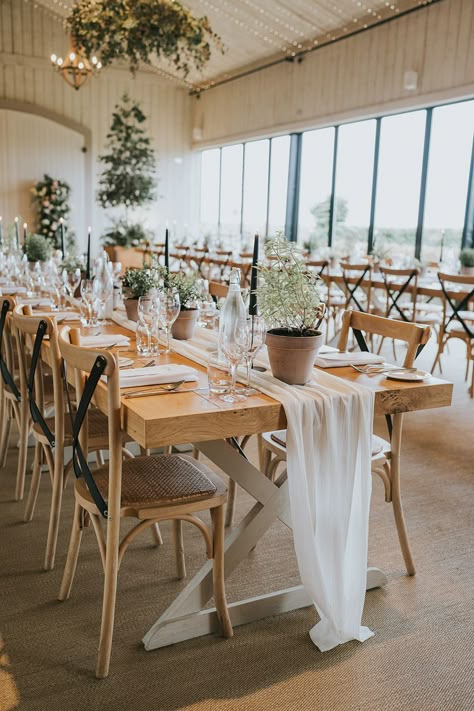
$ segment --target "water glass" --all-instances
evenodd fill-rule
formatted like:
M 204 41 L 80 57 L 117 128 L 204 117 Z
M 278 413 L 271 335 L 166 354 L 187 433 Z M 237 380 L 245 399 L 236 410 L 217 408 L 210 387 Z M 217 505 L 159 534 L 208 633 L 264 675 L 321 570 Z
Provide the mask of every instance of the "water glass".
M 207 369 L 209 390 L 211 394 L 218 395 L 224 395 L 230 392 L 231 386 L 231 377 L 230 373 L 229 362 L 217 353 L 219 352 L 215 352 L 210 355 L 208 362 Z
M 141 356 L 146 356 L 150 354 L 150 345 L 149 332 L 147 327 L 142 321 L 138 321 L 136 327 L 136 346 L 137 354 Z
M 160 321 L 166 333 L 166 348 L 165 353 L 170 353 L 170 336 L 171 328 L 178 316 L 180 311 L 180 297 L 177 291 L 171 289 L 167 289 L 160 294 Z

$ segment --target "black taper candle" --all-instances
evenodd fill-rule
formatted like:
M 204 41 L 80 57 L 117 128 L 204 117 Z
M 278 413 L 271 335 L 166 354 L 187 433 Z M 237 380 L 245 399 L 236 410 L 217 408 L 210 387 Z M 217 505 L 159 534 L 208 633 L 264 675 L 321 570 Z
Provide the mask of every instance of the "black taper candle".
M 253 316 L 257 315 L 257 294 L 256 292 L 257 288 L 258 268 L 257 270 L 259 251 L 259 237 L 256 233 L 254 241 L 254 246 L 252 262 L 251 275 L 250 287 L 249 310 L 249 315 Z
M 91 279 L 90 261 L 91 239 L 91 227 L 89 227 L 88 230 L 87 254 L 86 269 L 86 279 Z
M 169 274 L 169 232 L 168 228 L 166 228 L 165 237 L 165 268 L 167 273 Z

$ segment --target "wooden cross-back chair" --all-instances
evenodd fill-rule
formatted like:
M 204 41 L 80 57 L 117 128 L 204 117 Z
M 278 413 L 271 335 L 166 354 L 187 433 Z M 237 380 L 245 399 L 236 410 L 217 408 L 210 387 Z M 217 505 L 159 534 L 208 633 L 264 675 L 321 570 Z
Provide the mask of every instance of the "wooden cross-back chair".
M 438 336 L 438 350 L 431 371 L 433 373 L 437 364 L 441 368 L 441 356 L 449 339 L 459 339 L 466 344 L 466 379 L 468 378 L 470 361 L 474 363 L 474 312 L 472 308 L 474 304 L 474 276 L 466 275 L 455 275 L 439 272 L 438 277 L 443 295 L 443 312 L 440 330 Z M 471 383 L 469 389 L 470 396 L 474 398 L 474 364 L 473 366 Z M 457 299 L 456 290 L 462 289 L 461 296 Z
M 208 558 L 213 559 L 213 575 L 215 604 L 223 635 L 228 638 L 233 634 L 225 597 L 224 574 L 224 509 L 227 493 L 223 482 L 205 465 L 185 455 L 159 455 L 122 459 L 121 407 L 118 364 L 112 352 L 87 349 L 70 343 L 70 329 L 62 328 L 58 344 L 66 365 L 69 379 L 75 373 L 77 407 L 73 427 L 73 460 L 76 477 L 75 488 L 75 509 L 70 544 L 59 599 L 64 600 L 69 597 L 75 571 L 83 531 L 87 518 L 92 521 L 105 573 L 103 597 L 102 620 L 96 674 L 100 679 L 108 675 L 112 643 L 118 572 L 125 551 L 131 541 L 144 529 L 159 521 L 170 520 L 186 521 L 195 525 L 203 535 Z M 108 421 L 109 462 L 93 472 L 89 470 L 85 455 L 88 439 L 88 411 L 101 377 L 106 378 L 106 387 L 101 394 L 105 398 Z M 125 517 L 138 518 L 138 523 L 120 540 L 120 520 Z M 209 509 L 212 522 L 212 533 L 196 513 Z M 105 536 L 102 526 L 103 519 L 106 525 Z
M 351 264 L 353 263 L 341 261 L 340 264 L 346 298 L 345 309 L 354 308 L 362 312 L 370 313 L 371 301 L 371 266 L 369 262 Z
M 15 360 L 15 349 L 13 343 L 13 336 L 11 328 L 11 314 L 16 305 L 14 297 L 3 296 L 0 300 L 1 307 L 0 312 L 0 467 L 5 466 L 9 443 L 12 422 L 15 418 L 19 431 L 21 426 L 21 398 L 20 387 Z M 16 500 L 21 499 L 24 493 L 18 489 L 18 480 L 15 495 Z
M 72 432 L 70 419 L 65 402 L 65 385 L 63 375 L 63 364 L 59 349 L 57 327 L 53 316 L 32 316 L 30 306 L 16 306 L 12 319 L 18 346 L 21 397 L 25 410 L 22 417 L 28 417 L 32 425 L 32 432 L 35 442 L 33 472 L 24 517 L 25 522 L 33 519 L 36 502 L 40 484 L 42 464 L 47 463 L 52 486 L 52 496 L 44 568 L 50 571 L 54 566 L 63 491 L 72 464 L 65 465 L 65 448 L 72 446 Z M 92 415 L 91 432 L 89 443 L 89 452 L 99 452 L 108 448 L 107 420 L 99 410 L 94 410 Z M 49 353 L 48 364 L 51 372 L 53 396 L 53 415 L 45 402 L 44 389 L 44 363 L 42 350 L 45 344 L 47 338 Z M 19 486 L 24 489 L 25 468 L 18 472 L 21 479 Z
M 415 567 L 409 543 L 402 505 L 400 483 L 400 458 L 401 454 L 403 414 L 400 413 L 386 417 L 389 434 L 388 441 L 373 434 L 371 470 L 381 478 L 384 484 L 386 502 L 392 504 L 400 545 L 408 574 L 415 575 Z M 408 345 L 403 363 L 403 367 L 412 367 L 415 360 L 430 338 L 430 327 L 385 318 L 352 310 L 344 312 L 338 346 L 341 352 L 347 350 L 349 339 L 352 332 L 361 350 L 368 351 L 366 337 L 376 335 L 403 341 Z M 263 472 L 270 478 L 274 478 L 279 463 L 286 461 L 286 430 L 262 434 L 261 442 L 263 453 Z

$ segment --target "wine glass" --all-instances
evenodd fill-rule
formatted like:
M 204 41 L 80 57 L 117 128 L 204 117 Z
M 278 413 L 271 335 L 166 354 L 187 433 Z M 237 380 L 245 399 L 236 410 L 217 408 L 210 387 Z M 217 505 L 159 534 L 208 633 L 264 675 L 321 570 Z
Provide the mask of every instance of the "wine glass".
M 170 336 L 171 328 L 178 316 L 180 311 L 180 299 L 179 294 L 176 290 L 166 289 L 160 296 L 160 320 L 166 334 L 166 347 L 165 352 L 167 355 L 170 351 Z
M 96 315 L 94 307 L 95 306 L 96 296 L 94 290 L 94 280 L 90 279 L 83 279 L 81 282 L 80 290 L 82 301 L 87 313 L 85 326 L 90 326 L 97 325 L 94 323 Z
M 152 340 L 153 333 L 157 331 L 157 325 L 159 318 L 159 313 L 160 303 L 157 295 L 144 295 L 138 299 L 138 313 L 139 323 L 145 328 L 147 339 L 147 354 L 157 354 L 156 352 L 158 344 L 158 339 L 156 339 L 156 344 L 155 348 L 153 347 Z
M 246 367 L 246 380 L 245 393 L 249 395 L 255 392 L 250 385 L 250 376 L 254 361 L 257 354 L 263 346 L 265 342 L 266 332 L 266 325 L 262 316 L 249 316 L 244 319 L 239 319 L 238 323 L 236 327 L 242 329 L 242 339 L 247 332 L 247 348 L 244 356 L 244 360 Z
M 79 268 L 75 268 L 77 269 L 68 271 L 69 270 L 64 269 L 62 273 L 62 277 L 64 285 L 71 299 L 73 299 L 77 289 L 81 283 L 81 272 Z
M 231 382 L 231 388 L 229 393 L 220 397 L 226 402 L 233 403 L 242 401 L 246 399 L 246 395 L 236 393 L 236 378 L 238 365 L 242 360 L 247 350 L 249 343 L 249 329 L 247 319 L 240 318 L 236 320 L 224 321 L 220 334 L 219 341 L 219 345 L 221 350 L 228 360 L 230 364 Z

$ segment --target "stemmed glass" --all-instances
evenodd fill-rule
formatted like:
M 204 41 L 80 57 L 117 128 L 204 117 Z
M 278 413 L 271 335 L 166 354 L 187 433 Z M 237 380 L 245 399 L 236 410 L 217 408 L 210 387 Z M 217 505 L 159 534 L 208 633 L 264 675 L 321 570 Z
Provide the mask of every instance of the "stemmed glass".
M 247 351 L 249 343 L 249 328 L 247 319 L 240 318 L 228 322 L 224 321 L 219 340 L 219 346 L 223 353 L 230 363 L 231 384 L 230 393 L 220 396 L 225 402 L 234 403 L 242 401 L 246 399 L 246 395 L 236 393 L 236 382 L 237 368 Z
M 266 332 L 266 325 L 264 319 L 260 316 L 249 316 L 238 320 L 236 328 L 240 329 L 242 333 L 241 338 L 247 337 L 247 347 L 244 356 L 244 360 L 246 367 L 246 384 L 244 392 L 248 395 L 255 393 L 250 384 L 250 375 L 256 355 L 263 346 L 265 342 Z
M 71 299 L 74 298 L 74 294 L 81 283 L 81 272 L 79 268 L 69 271 L 68 272 L 65 268 L 62 273 L 62 277 L 64 285 Z
M 170 353 L 170 336 L 171 328 L 178 316 L 180 311 L 180 299 L 179 294 L 176 290 L 166 289 L 160 295 L 160 307 L 159 311 L 160 315 L 160 321 L 166 333 L 166 348 L 164 352 L 167 354 Z
M 157 295 L 146 295 L 139 298 L 138 303 L 138 313 L 139 323 L 144 327 L 147 338 L 147 354 L 152 354 L 157 355 L 157 353 L 153 353 L 154 349 L 152 343 L 153 331 L 156 333 L 160 310 L 160 301 Z M 156 349 L 158 346 L 158 338 L 156 344 Z
M 95 325 L 94 321 L 95 321 L 94 305 L 96 300 L 96 297 L 94 291 L 94 281 L 91 279 L 83 279 L 81 282 L 80 290 L 82 301 L 87 310 L 86 325 L 91 326 Z

